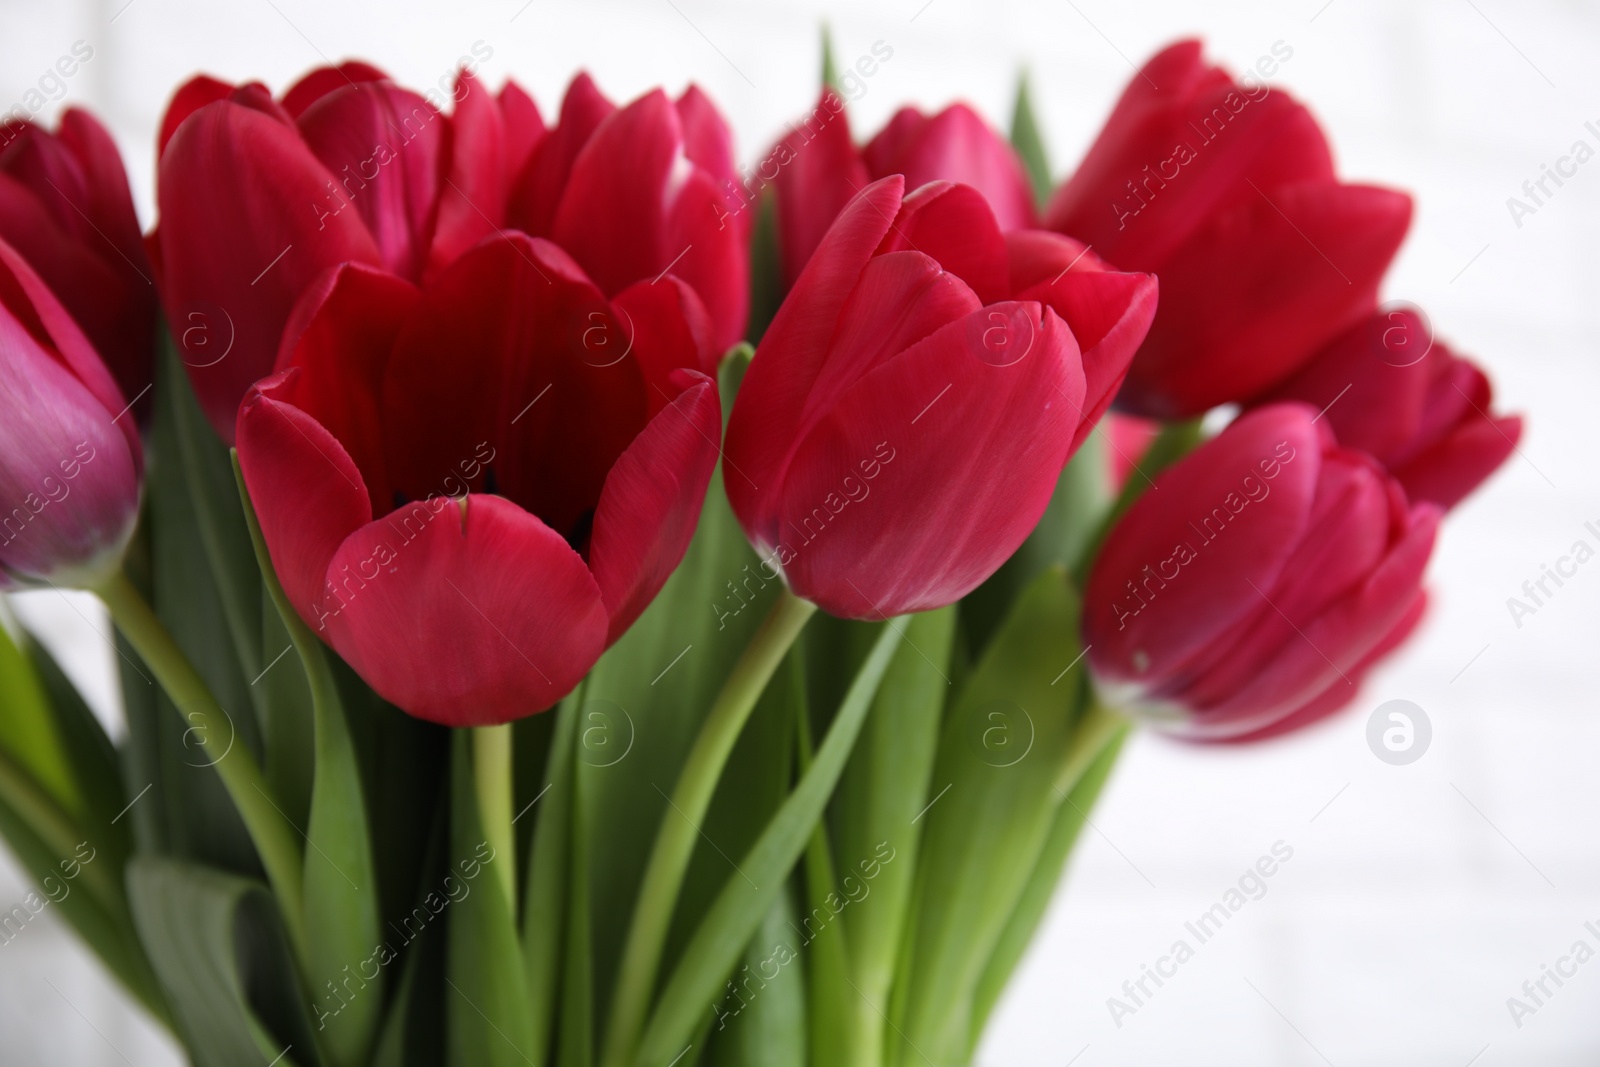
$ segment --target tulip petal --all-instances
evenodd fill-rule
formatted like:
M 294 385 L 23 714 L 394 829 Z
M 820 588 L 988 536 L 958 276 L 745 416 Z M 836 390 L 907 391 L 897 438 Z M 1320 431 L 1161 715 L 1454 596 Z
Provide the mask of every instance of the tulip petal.
M 297 119 L 326 95 L 356 83 L 389 81 L 386 73 L 364 62 L 350 60 L 335 66 L 325 66 L 314 69 L 299 80 L 284 93 L 281 103 L 286 113 Z
M 1277 384 L 1331 339 L 1354 325 L 1373 308 L 1378 283 L 1398 248 L 1410 221 L 1410 199 L 1403 194 L 1365 186 L 1303 185 L 1275 191 L 1213 221 L 1162 268 L 1163 292 L 1150 333 L 1131 369 L 1120 402 L 1133 413 L 1169 418 L 1190 416 L 1217 405 L 1254 396 Z
M 678 258 L 663 267 L 686 282 L 700 295 L 712 323 L 716 348 L 724 352 L 744 337 L 749 301 L 749 258 L 747 238 L 751 216 L 741 213 L 737 190 L 727 179 L 718 179 L 706 171 L 695 170 L 686 177 L 670 210 L 666 225 L 665 248 L 679 248 Z M 640 276 L 655 278 L 660 274 Z
M 669 384 L 673 372 L 683 367 L 714 376 L 722 352 L 713 344 L 710 319 L 696 292 L 682 280 L 669 275 L 656 282 L 639 282 L 623 291 L 611 302 L 627 335 L 621 339 L 630 356 L 638 363 L 648 393 L 650 418 L 669 403 L 677 391 Z M 591 336 L 590 351 L 597 354 L 610 339 L 604 332 Z
M 903 173 L 910 189 L 938 180 L 957 182 L 973 187 L 986 199 L 1001 229 L 1007 231 L 1031 226 L 1036 218 L 1031 187 L 1014 150 L 971 108 L 959 102 L 930 117 L 921 120 L 914 130 L 898 131 L 891 159 L 886 152 L 873 153 L 877 138 L 862 151 L 874 174 Z
M 308 108 L 298 121 L 301 134 L 315 155 L 335 177 L 336 185 L 317 201 L 340 213 L 353 206 L 375 239 L 386 268 L 413 281 L 421 277 L 436 224 L 448 122 L 420 95 L 381 82 L 359 82 L 329 91 Z
M 921 252 L 935 259 L 941 268 L 964 280 L 984 303 L 993 303 L 1008 296 L 1008 263 L 1005 243 L 988 201 L 975 188 L 940 181 L 926 184 L 907 195 L 878 253 L 907 249 Z
M 225 441 L 232 438 L 237 407 L 249 385 L 272 369 L 285 320 L 304 287 L 327 267 L 346 261 L 380 263 L 378 250 L 356 211 L 339 211 L 325 199 L 332 176 L 308 150 L 295 131 L 257 111 L 229 102 L 216 102 L 196 111 L 178 130 L 162 155 L 158 190 L 164 298 L 169 322 L 193 325 L 196 316 L 231 340 L 219 359 L 180 350 L 204 412 Z
M 900 176 L 891 176 L 867 187 L 841 211 L 774 318 L 741 385 L 740 396 L 727 427 L 727 452 L 736 455 L 745 476 L 725 481 L 734 511 L 742 517 L 752 515 L 760 509 L 759 485 L 774 491 L 798 435 L 807 396 L 828 352 L 836 325 L 861 273 L 898 212 L 903 185 Z
M 179 87 L 175 92 L 163 116 L 158 136 L 157 160 L 164 153 L 170 140 L 185 119 L 208 104 L 229 98 L 234 93 L 234 86 L 206 75 L 197 75 Z
M 778 239 L 784 289 L 791 289 L 839 213 L 871 180 L 853 142 L 843 99 L 831 90 L 825 90 L 815 107 L 791 134 L 779 142 L 758 167 L 754 178 L 772 184 L 776 191 Z
M 857 381 L 806 435 L 789 466 L 769 529 L 749 532 L 763 551 L 771 551 L 794 591 L 839 617 L 875 619 L 947 605 L 976 587 L 1007 559 L 1038 522 L 1069 454 L 1076 412 L 1083 399 L 1083 382 L 1072 334 L 1055 314 L 1037 304 L 1008 303 L 990 306 L 950 324 Z M 992 362 L 997 331 L 1006 332 L 1013 348 L 1027 353 L 1005 364 Z M 892 516 L 893 536 L 884 536 L 885 516 Z
M 386 699 L 419 718 L 455 727 L 505 723 L 551 707 L 583 678 L 605 647 L 608 621 L 598 588 L 580 556 L 536 517 L 500 497 L 473 495 L 458 501 L 442 501 L 430 520 L 403 530 L 381 519 L 349 535 L 328 566 L 329 595 L 323 600 L 327 632 L 335 649 Z
M 508 80 L 503 86 L 497 99 L 502 114 L 505 139 L 504 161 L 507 190 L 511 189 L 546 133 L 546 126 L 534 100 L 515 81 Z
M 303 411 L 338 440 L 361 473 L 375 514 L 383 514 L 393 506 L 393 492 L 384 461 L 380 400 L 390 352 L 402 326 L 420 298 L 417 289 L 403 279 L 366 265 L 346 264 L 329 271 L 310 286 L 293 311 L 285 330 L 276 368 L 298 367 L 299 373 L 273 395 Z
M 511 225 L 535 236 L 549 236 L 575 160 L 601 123 L 616 111 L 615 107 L 603 96 L 587 73 L 579 72 L 570 84 L 564 97 L 557 124 L 539 142 L 514 185 L 508 216 Z
M 1203 710 L 1191 726 L 1191 736 L 1209 738 L 1246 734 L 1289 714 L 1336 683 L 1354 694 L 1356 688 L 1349 672 L 1395 629 L 1413 605 L 1421 577 L 1434 543 L 1440 512 L 1436 507 L 1424 503 L 1413 508 L 1408 529 L 1364 583 L 1303 628 L 1303 641 L 1286 645 L 1280 653 L 1261 665 L 1248 683 L 1225 700 Z
M 439 193 L 438 222 L 429 255 L 428 270 L 431 278 L 469 248 L 502 228 L 509 185 L 506 161 L 506 131 L 501 106 L 476 77 L 463 70 L 458 75 L 454 98 L 457 102 L 450 120 L 449 174 Z
M 356 464 L 335 436 L 291 402 L 301 370 L 292 368 L 256 384 L 241 406 L 237 426 L 239 463 L 277 575 L 287 597 L 308 626 L 321 632 L 321 611 L 330 560 L 347 538 L 373 518 L 368 491 Z
M 1260 610 L 1261 592 L 1274 587 L 1305 532 L 1321 470 L 1323 449 L 1311 408 L 1297 404 L 1280 404 L 1246 413 L 1219 435 L 1161 474 L 1115 526 L 1094 566 L 1085 591 L 1084 636 L 1097 675 L 1109 682 L 1131 684 L 1154 692 L 1189 668 L 1217 638 Z
M 589 564 L 610 618 L 608 644 L 617 640 L 652 600 L 683 557 L 694 534 L 709 480 L 717 464 L 722 413 L 714 381 L 695 371 L 679 371 L 674 378 L 678 394 L 665 409 L 658 413 L 620 456 L 607 475 L 594 521 Z
M 1445 440 L 1396 469 L 1394 473 L 1412 500 L 1430 502 L 1447 509 L 1455 506 L 1502 464 L 1515 450 L 1522 433 L 1522 419 L 1516 416 L 1493 418 L 1475 412 L 1461 423 Z

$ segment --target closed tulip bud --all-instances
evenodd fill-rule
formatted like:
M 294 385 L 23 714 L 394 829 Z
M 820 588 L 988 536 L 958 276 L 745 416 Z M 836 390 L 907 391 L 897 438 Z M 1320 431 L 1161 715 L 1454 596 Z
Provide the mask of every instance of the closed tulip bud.
M 1210 740 L 1238 739 L 1300 715 L 1324 714 L 1356 696 L 1356 681 L 1385 641 L 1409 629 L 1408 616 L 1420 609 L 1420 583 L 1441 512 L 1434 504 L 1408 502 L 1404 490 L 1366 454 L 1339 446 L 1313 407 L 1288 402 L 1256 409 L 1161 474 L 1114 527 L 1092 569 L 1085 591 L 1083 632 L 1096 685 L 1110 703 L 1185 737 Z
M 1155 310 L 1155 279 L 1109 271 L 1078 244 L 1052 234 L 1002 234 L 985 199 L 971 187 L 934 182 L 903 198 L 904 180 L 898 174 L 871 184 L 840 213 L 777 313 L 742 383 L 728 428 L 726 485 L 731 505 L 750 539 L 796 594 L 839 616 L 874 619 L 951 604 L 983 581 L 1011 554 L 1038 522 L 1069 456 L 1113 393 Z
M 729 127 L 707 96 L 692 85 L 675 101 L 657 89 L 619 109 L 604 97 L 586 74 L 579 74 L 569 86 L 557 122 L 534 147 L 512 187 L 509 224 L 532 235 L 550 238 L 566 250 L 605 293 L 612 296 L 639 281 L 651 281 L 670 272 L 696 290 L 711 317 L 714 344 L 723 351 L 742 338 L 748 312 L 750 212 L 744 213 Z
M 1082 240 L 1119 268 L 1156 273 L 1163 284 L 1160 309 L 1117 402 L 1120 410 L 1164 419 L 1197 415 L 1216 405 L 1247 400 L 1282 381 L 1329 341 L 1374 310 L 1377 288 L 1409 225 L 1412 201 L 1403 193 L 1338 180 L 1325 136 L 1302 104 L 1256 80 L 1239 83 L 1203 61 L 1200 43 L 1186 40 L 1157 54 L 1132 80 L 1076 173 L 1054 194 L 1045 225 Z
M 142 471 L 142 450 L 134 420 L 114 380 L 82 330 L 18 252 L 0 240 L 0 589 L 50 585 L 90 588 L 117 570 L 137 519 Z
M 1378 312 L 1330 344 L 1264 401 L 1300 400 L 1325 410 L 1324 416 L 1341 444 L 1370 453 L 1402 484 L 1411 500 L 1428 501 L 1449 509 L 1470 493 L 1511 455 L 1522 433 L 1520 417 L 1494 415 L 1492 386 L 1482 370 L 1435 339 L 1423 317 L 1412 309 Z
M 935 180 L 969 185 L 985 196 L 1003 232 L 1035 225 L 1033 194 L 1019 157 L 1007 141 L 968 106 L 959 102 L 930 117 L 914 107 L 903 107 L 875 137 L 859 149 L 854 145 L 843 98 L 826 89 L 813 110 L 801 118 L 748 177 L 752 196 L 771 184 L 776 191 L 780 259 L 785 287 L 791 286 L 842 207 L 867 183 L 896 173 L 904 176 L 907 189 L 914 190 Z
M 504 105 L 464 72 L 455 81 L 453 114 L 445 115 L 441 94 L 421 95 L 395 85 L 380 71 L 360 62 L 314 70 L 276 101 L 258 83 L 237 87 L 201 76 L 178 89 L 161 124 L 158 171 L 160 289 L 178 349 L 205 414 L 223 438 L 231 441 L 238 404 L 251 384 L 271 371 L 289 313 L 305 289 L 324 271 L 345 261 L 376 265 L 414 282 L 434 277 L 457 256 L 503 224 L 508 183 Z M 513 99 L 512 112 L 524 117 L 527 109 Z
M 572 689 L 655 596 L 687 549 L 717 457 L 721 418 L 716 386 L 703 372 L 716 363 L 707 315 L 691 289 L 675 279 L 640 283 L 608 301 L 571 258 L 547 241 L 514 233 L 482 241 L 424 288 L 360 263 L 343 265 L 310 287 L 286 327 L 279 372 L 254 386 L 240 410 L 237 435 L 240 466 L 276 573 L 297 613 L 381 695 L 414 716 L 456 727 L 502 723 L 546 709 Z
M 128 398 L 137 397 L 150 385 L 158 303 L 152 274 L 120 157 L 109 134 L 90 114 L 77 108 L 67 108 L 54 135 L 27 121 L 0 124 L 0 236 L 26 259 L 77 322 Z

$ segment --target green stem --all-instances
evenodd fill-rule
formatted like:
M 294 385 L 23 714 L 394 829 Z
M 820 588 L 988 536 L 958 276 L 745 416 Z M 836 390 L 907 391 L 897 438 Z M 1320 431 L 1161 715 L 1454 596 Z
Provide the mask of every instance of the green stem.
M 497 862 L 494 868 L 501 880 L 507 902 L 514 912 L 517 902 L 515 890 L 516 873 L 513 819 L 513 741 L 511 724 L 475 727 L 472 731 L 474 778 L 480 821 L 487 840 L 494 850 Z
M 1128 719 L 1107 707 L 1096 693 L 1090 691 L 1083 715 L 1076 725 L 1060 772 L 1053 787 L 1058 795 L 1065 796 L 1076 786 L 1088 769 L 1108 746 L 1125 734 L 1133 726 Z
M 702 822 L 732 748 L 772 674 L 814 612 L 816 606 L 795 596 L 785 588 L 736 664 L 703 723 L 682 770 L 660 825 L 641 885 L 621 963 L 605 1041 L 604 1067 L 629 1067 L 655 988 L 660 960 L 687 866 L 692 856 Z
M 262 771 L 249 751 L 237 743 L 226 711 L 219 706 L 207 685 L 145 599 L 123 573 L 117 573 L 95 590 L 106 604 L 116 624 L 155 675 L 210 759 L 237 809 L 256 848 L 282 913 L 284 924 L 298 961 L 307 959 L 302 901 L 302 855 L 290 824 L 266 791 Z

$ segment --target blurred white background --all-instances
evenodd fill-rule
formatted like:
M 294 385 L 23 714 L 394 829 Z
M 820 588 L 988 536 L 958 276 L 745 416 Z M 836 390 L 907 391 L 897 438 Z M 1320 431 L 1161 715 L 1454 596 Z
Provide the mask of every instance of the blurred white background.
M 376 61 L 404 83 L 434 85 L 477 40 L 494 50 L 481 73 L 492 84 L 514 75 L 551 115 L 572 72 L 586 66 L 614 99 L 695 79 L 725 108 L 748 163 L 816 97 L 819 22 L 830 22 L 842 64 L 882 41 L 894 49 L 851 110 L 857 133 L 871 133 L 900 105 L 966 99 L 1004 127 L 1020 65 L 1030 67 L 1055 172 L 1070 171 L 1137 63 L 1175 36 L 1197 34 L 1235 71 L 1283 41 L 1294 51 L 1273 82 L 1307 100 L 1331 134 L 1345 175 L 1412 189 L 1417 219 L 1383 295 L 1422 304 L 1442 336 L 1492 369 L 1504 408 L 1530 416 L 1520 455 L 1451 518 L 1431 568 L 1434 608 L 1418 639 L 1370 680 L 1355 708 L 1323 726 L 1259 748 L 1200 750 L 1142 736 L 1129 747 L 1042 933 L 997 1017 L 979 1062 L 992 1067 L 1179 1063 L 1189 1065 L 1591 1065 L 1600 1061 L 1600 962 L 1588 962 L 1518 1027 L 1506 1002 L 1581 939 L 1600 947 L 1600 839 L 1600 651 L 1600 563 L 1583 569 L 1518 629 L 1505 601 L 1600 523 L 1596 242 L 1600 237 L 1600 162 L 1584 168 L 1518 228 L 1505 201 L 1581 138 L 1600 148 L 1600 32 L 1600 7 L 1572 0 L 1291 0 L 1197 3 L 1178 0 L 857 0 L 835 3 L 652 0 L 335 3 L 306 0 L 82 0 L 48 5 L 0 0 L 0 98 L 8 109 L 78 40 L 94 48 L 64 99 L 94 108 L 118 136 L 145 223 L 150 223 L 154 130 L 170 89 L 196 70 L 283 87 L 310 65 L 356 55 Z M 54 919 L 0 950 L 0 1061 L 8 1065 L 182 1062 Z M 1251 903 L 1119 1027 L 1106 1006 L 1278 840 L 1294 849 L 1262 899 Z M 19 613 L 73 649 L 73 663 L 113 718 L 110 650 L 88 627 L 104 625 L 90 601 L 18 597 Z M 1410 767 L 1382 764 L 1364 742 L 1367 714 L 1394 697 L 1416 701 L 1433 721 L 1432 748 Z M 0 855 L 0 903 L 22 898 L 27 887 L 9 856 Z

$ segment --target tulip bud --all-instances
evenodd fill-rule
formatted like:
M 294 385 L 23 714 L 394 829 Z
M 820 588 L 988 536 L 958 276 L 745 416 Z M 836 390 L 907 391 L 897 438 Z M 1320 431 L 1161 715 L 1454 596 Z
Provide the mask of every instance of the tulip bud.
M 1320 715 L 1352 698 L 1370 656 L 1415 611 L 1440 512 L 1434 504 L 1409 504 L 1403 490 L 1367 454 L 1340 447 L 1313 408 L 1292 402 L 1253 410 L 1159 476 L 1113 528 L 1086 582 L 1083 631 L 1095 683 L 1109 703 L 1190 739 L 1228 740 L 1261 731 L 1314 705 Z
M 14 248 L 0 240 L 0 588 L 47 585 L 91 588 L 118 568 L 137 519 L 143 456 L 134 420 L 112 376 L 79 327 Z
M 0 125 L 0 236 L 24 257 L 71 314 L 110 370 L 124 395 L 134 398 L 150 385 L 156 330 L 157 294 L 122 163 L 113 141 L 103 127 L 84 110 L 68 108 L 55 135 L 26 121 Z
M 781 572 L 795 593 L 840 616 L 873 619 L 950 604 L 977 586 L 1010 556 L 1036 524 L 1072 451 L 1116 388 L 1155 310 L 1154 278 L 1110 272 L 1073 241 L 1050 234 L 1002 234 L 985 199 L 971 187 L 935 182 L 902 199 L 904 181 L 898 174 L 871 184 L 840 213 L 777 313 L 742 383 L 728 429 L 726 486 L 732 507 L 769 569 Z
M 1076 173 L 1058 190 L 1047 213 L 1047 226 L 1085 242 L 1120 269 L 1155 272 L 1162 282 L 1162 304 L 1117 403 L 1131 413 L 1167 419 L 1197 415 L 1219 404 L 1248 400 L 1286 378 L 1324 344 L 1373 311 L 1379 282 L 1409 226 L 1412 201 L 1403 193 L 1338 181 L 1325 137 L 1305 108 L 1286 94 L 1259 82 L 1235 83 L 1222 69 L 1205 65 L 1198 41 L 1185 41 L 1156 54 L 1132 80 Z
M 1493 393 L 1487 375 L 1434 338 L 1424 317 L 1413 309 L 1378 312 L 1328 346 L 1265 400 L 1300 400 L 1317 406 L 1341 444 L 1368 452 L 1384 465 L 1414 501 L 1428 501 L 1448 509 L 1463 499 L 1510 456 L 1522 433 L 1520 417 L 1492 415 Z

